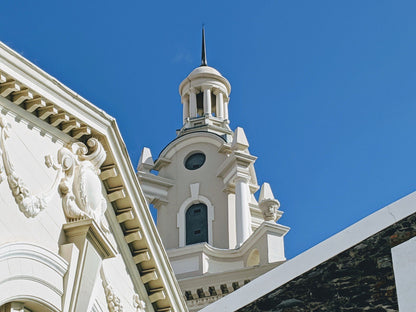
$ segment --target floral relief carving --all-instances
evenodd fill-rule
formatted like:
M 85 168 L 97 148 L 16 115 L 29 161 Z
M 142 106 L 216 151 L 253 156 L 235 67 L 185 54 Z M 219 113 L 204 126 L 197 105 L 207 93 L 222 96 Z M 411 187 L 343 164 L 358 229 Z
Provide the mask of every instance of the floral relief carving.
M 110 284 L 109 283 L 105 275 L 103 268 L 101 267 L 100 271 L 100 275 L 102 280 L 102 283 L 104 290 L 109 312 L 123 312 L 123 307 L 121 304 L 119 297 L 115 294 L 114 290 Z
M 30 191 L 23 181 L 19 176 L 15 170 L 8 153 L 6 142 L 10 137 L 11 126 L 2 115 L 0 118 L 0 151 L 2 160 L 2 164 L 0 166 L 0 182 L 3 182 L 3 174 L 6 175 L 8 184 L 16 203 L 17 203 L 20 210 L 26 217 L 31 218 L 37 216 L 40 212 L 46 208 L 49 201 L 53 194 L 53 192 L 56 188 L 59 181 L 58 176 L 55 180 L 51 188 L 45 193 L 37 195 L 32 195 Z
M 134 294 L 133 297 L 133 304 L 136 310 L 136 312 L 145 312 L 146 305 L 144 301 L 139 298 L 141 297 L 137 294 Z
M 57 170 L 59 175 L 63 176 L 59 184 L 59 190 L 62 197 L 62 202 L 64 213 L 69 221 L 87 218 L 91 218 L 95 220 L 105 232 L 108 232 L 108 225 L 104 216 L 105 211 L 107 207 L 107 202 L 103 195 L 102 183 L 99 177 L 100 172 L 100 168 L 106 158 L 106 153 L 101 143 L 95 138 L 90 138 L 86 144 L 80 142 L 72 143 L 58 150 L 57 163 L 53 162 L 50 156 L 48 156 L 47 166 L 52 167 Z

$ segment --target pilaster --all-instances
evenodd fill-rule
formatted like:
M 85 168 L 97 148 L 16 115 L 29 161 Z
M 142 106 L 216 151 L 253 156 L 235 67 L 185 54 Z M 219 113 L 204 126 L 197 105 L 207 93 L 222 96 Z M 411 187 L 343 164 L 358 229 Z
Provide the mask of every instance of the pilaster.
M 248 175 L 237 173 L 234 178 L 235 188 L 235 200 L 236 222 L 236 242 L 238 247 L 242 245 L 246 239 L 250 236 L 251 232 L 251 220 L 249 204 L 249 200 L 250 192 L 248 184 L 250 178 Z
M 102 230 L 93 219 L 86 219 L 68 223 L 63 225 L 63 229 L 66 239 L 66 243 L 71 243 L 75 244 L 79 251 L 79 255 L 77 261 L 77 266 L 74 281 L 72 296 L 69 305 L 68 312 L 83 311 L 87 311 L 90 305 L 90 300 L 96 279 L 98 275 L 103 259 L 115 257 L 116 251 Z

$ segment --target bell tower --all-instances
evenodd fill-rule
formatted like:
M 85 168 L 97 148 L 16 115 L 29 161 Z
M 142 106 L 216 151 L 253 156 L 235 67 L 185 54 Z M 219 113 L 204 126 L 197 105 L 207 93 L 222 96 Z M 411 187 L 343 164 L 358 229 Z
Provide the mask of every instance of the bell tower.
M 182 127 L 177 132 L 177 137 L 161 151 L 155 162 L 148 147 L 143 149 L 137 169 L 137 174 L 147 201 L 157 209 L 157 227 L 191 311 L 195 311 L 229 293 L 256 277 L 285 261 L 283 238 L 290 228 L 276 223 L 282 214 L 279 201 L 275 198 L 268 182 L 262 185 L 259 196 L 255 196 L 259 189 L 254 164 L 257 158 L 250 153 L 249 144 L 243 129 L 238 126 L 233 132 L 230 127 L 228 108 L 230 100 L 231 86 L 227 79 L 223 77 L 219 71 L 207 65 L 205 38 L 204 28 L 202 34 L 201 65 L 193 70 L 180 84 L 179 89 L 183 110 Z
M 181 97 L 181 101 L 183 105 L 183 126 L 179 132 L 178 136 L 194 131 L 199 131 L 203 130 L 208 131 L 222 135 L 233 135 L 229 125 L 228 109 L 229 95 L 231 91 L 231 86 L 227 79 L 222 76 L 217 70 L 207 65 L 205 42 L 205 33 L 203 28 L 202 33 L 201 65 L 193 70 L 183 82 L 179 85 L 179 92 Z

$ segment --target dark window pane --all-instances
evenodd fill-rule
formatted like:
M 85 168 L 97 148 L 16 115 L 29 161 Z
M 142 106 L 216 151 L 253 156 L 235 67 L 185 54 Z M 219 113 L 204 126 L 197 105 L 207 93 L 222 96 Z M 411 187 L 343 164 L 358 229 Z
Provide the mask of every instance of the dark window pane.
M 202 116 L 204 115 L 203 100 L 203 92 L 201 92 L 196 95 L 197 99 L 197 116 Z
M 208 242 L 208 233 L 207 210 L 207 205 L 200 203 L 190 206 L 186 212 L 186 245 L 194 244 L 202 242 Z
M 206 158 L 205 154 L 201 153 L 195 153 L 186 158 L 184 166 L 189 170 L 195 170 L 201 167 L 205 162 Z

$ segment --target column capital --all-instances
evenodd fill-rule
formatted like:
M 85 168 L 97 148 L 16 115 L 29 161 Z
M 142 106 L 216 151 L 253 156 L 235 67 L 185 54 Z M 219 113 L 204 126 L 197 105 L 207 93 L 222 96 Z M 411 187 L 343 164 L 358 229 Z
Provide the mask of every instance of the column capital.
M 211 91 L 212 87 L 212 85 L 202 85 L 201 88 L 203 91 Z
M 222 91 L 218 89 L 214 88 L 216 89 L 212 88 L 211 91 L 214 95 L 220 95 L 218 94 L 222 93 Z
M 233 178 L 233 182 L 235 183 L 239 182 L 248 183 L 250 179 L 250 176 L 246 173 L 240 172 L 236 172 L 236 173 Z
M 83 246 L 88 240 L 93 247 L 101 257 L 103 259 L 112 258 L 116 256 L 117 252 L 115 248 L 111 242 L 107 237 L 102 230 L 97 224 L 94 219 L 88 218 L 79 220 L 67 223 L 63 225 L 63 229 L 67 242 L 76 244 L 79 250 L 83 250 Z
M 182 96 L 182 102 L 184 105 L 184 102 L 189 102 L 190 94 L 186 94 Z

